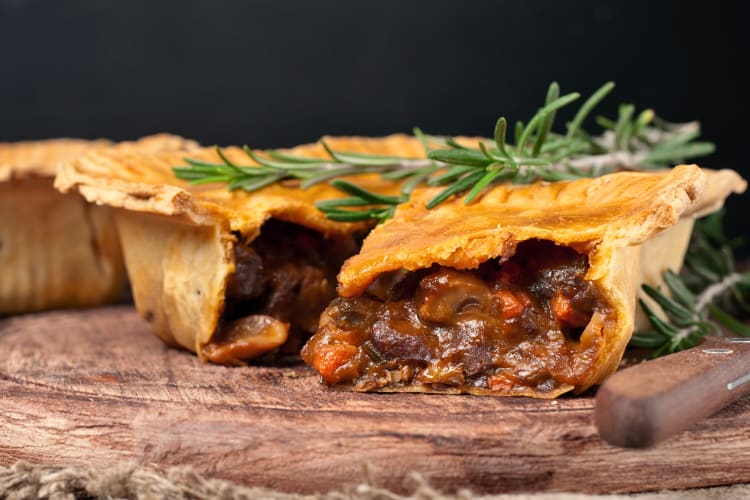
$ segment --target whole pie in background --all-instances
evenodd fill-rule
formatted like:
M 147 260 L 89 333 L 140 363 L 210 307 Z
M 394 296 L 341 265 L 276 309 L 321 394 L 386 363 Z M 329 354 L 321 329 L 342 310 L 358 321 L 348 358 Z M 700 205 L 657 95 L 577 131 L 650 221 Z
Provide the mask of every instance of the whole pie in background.
M 107 140 L 56 139 L 7 143 L 0 143 L 0 277 L 0 315 L 64 308 L 90 307 L 112 302 L 122 295 L 127 285 L 119 240 L 110 208 L 89 204 L 78 194 L 63 194 L 54 189 L 53 184 L 57 166 L 62 162 L 72 160 L 89 151 L 105 148 L 151 151 L 180 149 L 196 147 L 196 143 L 171 135 L 161 134 L 115 145 Z

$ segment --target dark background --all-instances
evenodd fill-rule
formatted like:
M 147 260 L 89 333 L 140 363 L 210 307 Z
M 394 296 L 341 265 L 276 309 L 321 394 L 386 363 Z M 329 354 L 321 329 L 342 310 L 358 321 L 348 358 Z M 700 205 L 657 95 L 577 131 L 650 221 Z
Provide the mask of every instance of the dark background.
M 705 139 L 716 142 L 717 152 L 700 163 L 715 168 L 733 168 L 750 178 L 745 142 L 750 103 L 747 81 L 739 76 L 748 68 L 748 9 L 744 2 L 558 0 L 536 1 L 281 1 L 157 1 L 153 2 L 0 0 L 0 141 L 61 136 L 106 137 L 125 140 L 160 131 L 178 133 L 208 144 L 249 144 L 254 147 L 276 147 L 312 141 L 324 134 L 382 135 L 396 131 L 409 131 L 416 125 L 431 133 L 489 135 L 499 114 L 525 121 L 542 103 L 548 83 L 557 79 L 564 92 L 577 90 L 587 95 L 609 79 L 618 86 L 599 110 L 612 117 L 620 102 L 633 102 L 638 108 L 651 107 L 669 121 L 701 120 Z M 729 233 L 735 236 L 747 233 L 748 195 L 729 200 Z

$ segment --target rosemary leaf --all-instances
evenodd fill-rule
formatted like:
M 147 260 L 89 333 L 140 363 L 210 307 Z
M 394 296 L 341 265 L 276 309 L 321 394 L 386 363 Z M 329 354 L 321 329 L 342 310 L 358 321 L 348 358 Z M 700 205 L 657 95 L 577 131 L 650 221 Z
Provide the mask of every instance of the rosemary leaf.
M 371 202 L 362 198 L 355 196 L 356 197 L 321 200 L 316 202 L 316 207 L 325 212 L 332 210 L 336 210 L 340 207 L 350 207 L 371 205 Z
M 217 154 L 226 165 L 230 167 L 234 170 L 238 170 L 237 166 L 233 163 L 226 157 L 221 149 L 217 144 L 214 148 Z
M 401 192 L 406 195 L 410 194 L 417 186 L 425 182 L 434 171 L 435 171 L 435 167 L 429 166 L 431 167 L 425 167 L 422 169 L 413 173 L 411 178 L 404 182 L 401 187 Z
M 487 159 L 492 162 L 502 162 L 506 160 L 505 156 L 501 156 L 499 151 L 493 151 L 488 148 L 485 143 L 480 141 L 478 144 L 480 150 Z
M 179 178 L 185 180 L 200 179 L 208 175 L 214 174 L 216 170 L 212 169 L 209 170 L 204 167 L 173 167 L 173 173 Z
M 750 327 L 725 312 L 715 305 L 711 304 L 709 307 L 709 312 L 712 318 L 728 329 L 736 334 L 746 337 L 750 337 Z
M 624 104 L 620 106 L 618 118 L 614 128 L 615 138 L 615 145 L 620 150 L 626 149 L 628 143 L 631 136 L 632 128 L 631 120 L 636 108 L 631 104 Z
M 546 114 L 541 123 L 539 128 L 539 132 L 536 137 L 532 151 L 532 157 L 536 157 L 540 154 L 542 146 L 546 141 L 549 133 L 554 122 L 556 112 L 553 110 Z M 559 86 L 557 82 L 553 82 L 549 87 L 545 104 L 549 105 L 559 97 Z
M 553 137 L 555 138 L 548 139 L 542 147 L 540 153 L 542 155 L 546 154 L 550 154 L 560 150 L 568 147 L 576 142 L 576 140 L 563 137 Z M 584 145 L 589 146 L 582 142 L 580 143 Z
M 216 169 L 225 168 L 227 165 L 222 164 L 207 162 L 199 160 L 188 158 L 184 158 L 184 161 L 190 165 L 195 170 L 200 168 L 211 169 Z M 183 168 L 189 168 L 188 166 Z
M 252 178 L 231 183 L 229 188 L 232 190 L 241 188 L 246 191 L 255 191 L 264 187 L 277 183 L 286 176 L 282 173 L 278 174 L 272 175 L 265 177 L 261 177 L 256 179 Z
M 476 197 L 480 193 L 503 172 L 504 165 L 500 164 L 492 164 L 487 169 L 486 173 L 481 177 L 467 194 L 464 199 L 464 204 L 467 205 L 471 203 Z
M 631 338 L 630 345 L 637 348 L 654 349 L 658 348 L 663 345 L 666 339 L 656 331 L 652 331 L 641 334 L 634 334 Z
M 342 211 L 332 210 L 325 213 L 328 219 L 339 222 L 357 222 L 368 221 L 374 219 L 381 219 L 381 211 L 377 210 L 353 211 Z
M 601 116 L 597 116 L 595 119 L 595 122 L 604 129 L 613 130 L 616 128 L 616 122 L 605 117 Z
M 463 165 L 456 165 L 451 167 L 441 174 L 430 178 L 427 182 L 428 185 L 433 186 L 441 185 L 449 182 L 454 181 L 469 172 L 476 171 L 475 167 Z
M 505 146 L 506 137 L 507 121 L 504 117 L 500 117 L 496 123 L 494 134 L 494 138 L 497 145 L 498 149 L 503 156 L 508 157 L 509 154 Z
M 381 176 L 382 178 L 387 180 L 396 181 L 409 178 L 415 175 L 415 170 L 409 169 L 403 169 L 399 170 L 394 170 L 390 172 L 383 173 Z M 431 171 L 435 171 L 433 167 L 425 167 Z
M 517 142 L 516 146 L 520 152 L 525 148 L 532 133 L 536 130 L 540 123 L 544 121 L 550 113 L 559 109 L 571 103 L 579 98 L 581 94 L 574 92 L 558 98 L 541 108 L 528 123 L 521 133 L 520 137 Z
M 514 132 L 514 141 L 516 145 L 520 144 L 521 142 L 521 136 L 523 133 L 524 129 L 524 125 L 522 121 L 518 120 L 515 125 Z
M 681 278 L 677 274 L 670 270 L 667 270 L 663 276 L 665 283 L 675 299 L 685 306 L 691 308 L 694 306 L 696 298 L 694 294 L 690 291 Z
M 339 152 L 333 151 L 325 141 L 321 140 L 321 144 L 331 157 L 341 163 L 346 163 L 359 166 L 390 166 L 397 164 L 403 160 L 403 158 L 379 155 L 343 152 Z
M 435 207 L 455 194 L 460 193 L 479 181 L 484 175 L 482 171 L 478 171 L 467 175 L 442 191 L 427 203 L 426 208 L 430 209 Z
M 217 175 L 215 176 L 207 176 L 196 179 L 191 181 L 192 184 L 197 185 L 228 182 L 232 178 L 225 175 Z
M 645 293 L 650 297 L 661 307 L 663 311 L 669 315 L 678 326 L 685 326 L 695 321 L 695 312 L 676 301 L 668 297 L 659 291 L 648 285 L 644 284 L 642 287 Z
M 341 191 L 362 199 L 373 204 L 390 204 L 399 203 L 402 201 L 401 197 L 382 195 L 364 189 L 357 185 L 345 180 L 339 179 L 331 182 L 332 186 Z
M 306 164 L 310 164 L 314 165 L 323 163 L 327 163 L 315 158 L 303 157 L 288 154 L 275 150 L 269 150 L 265 153 L 270 157 L 283 162 L 303 165 Z
M 470 149 L 446 149 L 444 150 L 433 150 L 428 153 L 428 157 L 433 160 L 439 161 L 452 164 L 456 164 L 468 166 L 476 166 L 483 167 L 492 161 L 487 158 L 481 151 Z
M 530 166 L 544 166 L 548 165 L 552 163 L 552 159 L 542 158 L 537 158 L 527 157 L 525 158 L 518 158 L 515 160 L 518 164 Z
M 567 138 L 570 139 L 577 135 L 585 119 L 596 106 L 613 90 L 615 85 L 614 82 L 607 82 L 593 94 L 589 97 L 581 107 L 568 127 Z
M 300 186 L 303 190 L 317 184 L 342 177 L 347 176 L 370 172 L 377 172 L 378 168 L 359 167 L 342 165 L 339 167 L 311 174 L 305 173 L 300 175 L 300 177 L 305 179 Z
M 690 144 L 686 144 L 669 148 L 654 149 L 645 158 L 644 163 L 649 164 L 658 164 L 669 163 L 671 164 L 693 158 L 705 156 L 712 154 L 715 150 L 715 146 L 711 143 L 707 142 L 695 142 Z
M 582 174 L 571 171 L 546 169 L 542 168 L 537 171 L 540 178 L 543 180 L 551 182 L 557 182 L 567 180 L 573 180 L 581 178 Z
M 463 145 L 462 145 L 452 138 L 448 136 L 445 140 L 445 144 L 450 147 L 456 149 L 464 150 L 468 150 L 469 148 Z
M 679 330 L 661 319 L 647 303 L 641 300 L 639 302 L 646 315 L 658 332 L 664 336 L 671 338 L 678 334 Z
M 636 119 L 633 125 L 632 132 L 633 136 L 641 137 L 642 130 L 650 123 L 654 120 L 655 114 L 652 109 L 646 109 L 641 112 Z

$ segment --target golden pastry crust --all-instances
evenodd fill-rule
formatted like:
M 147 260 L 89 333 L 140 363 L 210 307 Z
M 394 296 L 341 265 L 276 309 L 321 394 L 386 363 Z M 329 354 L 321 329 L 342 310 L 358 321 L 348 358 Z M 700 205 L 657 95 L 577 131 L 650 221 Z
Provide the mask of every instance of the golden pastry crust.
M 240 190 L 229 192 L 224 184 L 195 186 L 175 178 L 172 167 L 186 164 L 183 154 L 176 153 L 151 155 L 108 150 L 100 150 L 62 166 L 56 180 L 56 187 L 62 191 L 77 190 L 92 202 L 139 212 L 145 212 L 176 217 L 195 224 L 220 224 L 251 239 L 255 237 L 262 223 L 273 217 L 317 230 L 326 234 L 348 232 L 363 225 L 329 221 L 314 205 L 315 200 L 343 197 L 340 192 L 324 183 L 302 190 L 293 185 L 273 185 L 254 193 L 248 193 Z M 421 143 L 408 136 L 399 134 L 380 139 L 353 137 L 329 137 L 325 140 L 334 150 L 420 158 L 425 155 Z M 357 182 L 370 189 L 394 192 L 392 183 L 383 181 L 378 175 L 362 175 L 355 178 Z M 320 143 L 299 146 L 286 151 L 291 154 L 316 158 L 329 158 Z M 226 147 L 221 150 L 232 161 L 242 165 L 256 165 L 240 147 Z M 213 147 L 190 151 L 190 158 L 214 162 L 221 162 Z
M 548 239 L 562 244 L 593 250 L 595 259 L 608 249 L 598 248 L 604 243 L 610 247 L 640 245 L 658 232 L 674 225 L 680 218 L 705 213 L 707 209 L 719 206 L 730 192 L 743 192 L 745 182 L 733 171 L 710 172 L 693 165 L 682 165 L 659 173 L 622 172 L 592 179 L 523 185 L 504 184 L 496 186 L 474 203 L 465 206 L 462 198 L 457 197 L 429 210 L 425 208 L 426 203 L 439 192 L 439 187 L 416 190 L 409 201 L 397 209 L 396 216 L 371 232 L 358 255 L 347 261 L 339 276 L 339 294 L 345 297 L 361 294 L 378 274 L 402 268 L 412 270 L 438 264 L 459 269 L 473 269 L 487 259 L 507 255 L 518 242 L 531 238 Z M 588 278 L 597 279 L 599 274 L 593 266 Z
M 54 177 L 57 165 L 61 162 L 75 159 L 91 149 L 110 146 L 111 142 L 107 140 L 90 140 L 62 138 L 36 141 L 27 141 L 8 143 L 0 143 L 0 182 L 31 177 Z
M 53 189 L 53 177 L 60 162 L 72 160 L 87 152 L 104 148 L 153 151 L 182 147 L 195 147 L 196 143 L 174 136 L 163 134 L 113 146 L 106 140 L 89 141 L 74 139 L 59 139 L 0 144 L 0 268 L 4 276 L 0 283 L 0 315 L 36 311 L 54 308 L 85 307 L 112 302 L 123 293 L 126 281 L 119 241 L 113 221 L 112 208 L 89 205 L 78 194 L 63 194 Z
M 95 149 L 111 148 L 122 151 L 137 151 L 143 153 L 154 153 L 162 151 L 177 151 L 197 148 L 198 144 L 194 141 L 170 134 L 160 133 L 135 140 L 117 143 L 104 139 L 90 140 L 67 138 L 0 143 L 0 182 L 16 179 L 21 179 L 33 177 L 44 177 L 53 178 L 60 163 L 74 160 Z
M 654 236 L 644 243 L 641 248 L 637 294 L 638 299 L 646 302 L 659 315 L 661 310 L 650 297 L 643 292 L 640 284 L 647 284 L 655 288 L 668 291 L 663 279 L 664 273 L 668 271 L 679 272 L 682 266 L 696 219 L 721 209 L 726 198 L 732 193 L 740 194 L 745 191 L 747 183 L 740 175 L 731 170 L 717 170 L 703 169 L 707 180 L 706 192 L 697 203 L 689 214 L 684 214 L 674 226 Z M 651 328 L 650 322 L 639 304 L 636 310 L 635 331 L 645 331 Z
M 250 243 L 258 236 L 264 223 L 272 218 L 315 230 L 328 239 L 365 229 L 365 223 L 342 223 L 329 220 L 314 205 L 315 201 L 343 197 L 342 193 L 326 184 L 320 184 L 303 191 L 294 185 L 273 185 L 256 192 L 228 191 L 225 184 L 194 186 L 175 177 L 171 167 L 185 165 L 184 156 L 218 163 L 220 159 L 213 148 L 202 148 L 183 154 L 142 154 L 129 151 L 99 150 L 61 166 L 55 186 L 63 192 L 78 191 L 90 202 L 117 208 L 117 220 L 136 306 L 158 336 L 169 344 L 182 346 L 204 356 L 203 347 L 211 341 L 217 331 L 225 305 L 227 282 L 236 268 L 233 247 L 239 242 Z M 385 138 L 329 137 L 325 139 L 333 150 L 419 158 L 425 155 L 420 142 L 404 135 L 393 135 Z M 376 175 L 366 174 L 354 178 L 358 184 L 382 193 L 395 193 L 398 187 Z M 290 148 L 287 153 L 314 158 L 328 158 L 324 148 L 317 143 Z M 226 147 L 221 150 L 232 161 L 243 166 L 254 164 L 240 147 Z
M 739 194 L 743 193 L 747 187 L 747 183 L 737 172 L 727 169 L 718 170 L 706 169 L 702 169 L 707 176 L 707 189 L 705 194 L 693 212 L 686 214 L 694 218 L 698 218 L 721 209 L 727 197 L 732 193 Z
M 630 246 L 642 243 L 657 231 L 672 226 L 686 210 L 698 202 L 706 189 L 706 175 L 697 167 L 680 166 L 663 174 L 624 172 L 592 179 L 551 183 L 539 182 L 529 185 L 500 184 L 467 207 L 459 196 L 429 210 L 424 205 L 439 191 L 435 187 L 415 191 L 410 201 L 397 209 L 395 217 L 371 232 L 358 255 L 347 261 L 339 276 L 339 293 L 343 298 L 361 294 L 379 274 L 403 268 L 409 270 L 421 269 L 436 264 L 459 269 L 473 269 L 488 259 L 505 256 L 513 252 L 517 242 L 533 238 L 544 239 L 593 251 L 594 261 L 604 251 L 617 246 Z M 587 278 L 598 278 L 595 265 Z M 604 241 L 609 248 L 599 248 Z
M 426 269 L 435 264 L 456 269 L 476 269 L 482 263 L 495 258 L 504 261 L 513 255 L 518 244 L 527 240 L 546 240 L 569 247 L 588 256 L 589 267 L 585 278 L 594 282 L 613 311 L 609 318 L 587 327 L 581 337 L 581 344 L 598 345 L 590 377 L 575 390 L 581 391 L 598 382 L 615 370 L 633 330 L 637 289 L 639 285 L 639 255 L 642 245 L 657 234 L 677 224 L 681 217 L 689 218 L 719 206 L 730 192 L 744 190 L 744 182 L 732 171 L 707 172 L 694 165 L 684 165 L 659 173 L 623 172 L 592 179 L 552 183 L 538 182 L 531 185 L 500 184 L 472 204 L 465 206 L 462 198 L 452 199 L 429 211 L 424 205 L 439 191 L 433 188 L 415 191 L 410 201 L 397 209 L 395 217 L 373 230 L 364 242 L 361 252 L 347 261 L 339 274 L 339 295 L 343 297 L 361 296 L 378 276 L 389 271 Z M 575 387 L 567 386 L 554 393 L 542 393 L 530 387 L 523 395 L 539 397 L 554 397 Z M 419 392 L 445 392 L 429 386 L 407 388 Z M 468 388 L 469 392 L 485 394 L 487 390 Z M 386 390 L 408 390 L 398 386 Z M 320 329 L 329 319 L 323 316 Z

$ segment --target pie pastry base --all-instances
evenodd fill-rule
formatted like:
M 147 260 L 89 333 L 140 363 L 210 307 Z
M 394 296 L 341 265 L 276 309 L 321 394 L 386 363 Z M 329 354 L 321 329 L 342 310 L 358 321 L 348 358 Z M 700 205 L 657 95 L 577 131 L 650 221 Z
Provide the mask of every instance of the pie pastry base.
M 195 142 L 167 134 L 160 134 L 114 145 L 106 140 L 90 141 L 74 139 L 58 139 L 0 144 L 0 273 L 0 314 L 14 314 L 60 308 L 90 307 L 112 302 L 125 296 L 127 281 L 112 207 L 88 204 L 78 193 L 61 193 L 52 186 L 59 163 L 73 160 L 88 152 L 104 149 L 127 151 L 155 151 L 188 149 L 198 147 Z
M 88 205 L 79 195 L 59 193 L 53 189 L 51 178 L 29 178 L 0 183 L 0 267 L 3 277 L 0 281 L 0 314 L 38 311 L 56 308 L 87 307 L 113 302 L 125 291 L 125 276 L 117 232 L 112 221 L 112 208 Z

